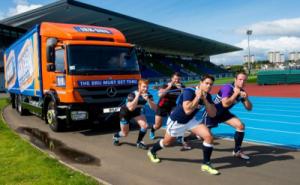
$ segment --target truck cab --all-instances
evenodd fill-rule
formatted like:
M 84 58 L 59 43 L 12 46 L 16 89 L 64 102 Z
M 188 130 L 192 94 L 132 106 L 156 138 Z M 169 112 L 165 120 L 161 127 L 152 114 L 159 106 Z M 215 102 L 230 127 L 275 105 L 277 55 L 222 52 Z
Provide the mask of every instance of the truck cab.
M 84 120 L 88 121 L 108 119 L 118 112 L 125 99 L 128 94 L 136 89 L 138 81 L 141 77 L 134 45 L 127 43 L 123 34 L 119 31 L 113 28 L 107 28 L 94 26 L 43 22 L 41 25 L 35 27 L 30 41 L 32 46 L 32 51 L 27 52 L 31 57 L 30 62 L 23 62 L 26 69 L 25 71 L 29 75 L 23 75 L 22 79 L 28 83 L 27 88 L 20 84 L 21 80 L 14 86 L 15 90 L 8 89 L 14 101 L 14 105 L 21 114 L 26 110 L 40 114 L 54 131 L 60 131 L 68 124 Z M 17 67 L 20 63 L 17 56 L 15 56 L 17 71 L 22 69 Z M 23 93 L 29 88 L 33 88 L 33 93 Z M 24 48 L 28 41 L 23 41 Z M 11 65 L 6 68 L 11 70 L 12 69 Z M 28 65 L 34 69 L 30 70 Z

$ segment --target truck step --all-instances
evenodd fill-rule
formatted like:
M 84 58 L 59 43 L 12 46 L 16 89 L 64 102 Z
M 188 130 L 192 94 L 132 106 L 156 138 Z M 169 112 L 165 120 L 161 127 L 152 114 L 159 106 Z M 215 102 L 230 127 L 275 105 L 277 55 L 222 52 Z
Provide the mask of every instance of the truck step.
M 66 119 L 68 117 L 66 116 L 57 116 L 57 118 L 62 119 Z
M 68 108 L 68 106 L 64 105 L 58 105 L 57 108 L 64 109 Z

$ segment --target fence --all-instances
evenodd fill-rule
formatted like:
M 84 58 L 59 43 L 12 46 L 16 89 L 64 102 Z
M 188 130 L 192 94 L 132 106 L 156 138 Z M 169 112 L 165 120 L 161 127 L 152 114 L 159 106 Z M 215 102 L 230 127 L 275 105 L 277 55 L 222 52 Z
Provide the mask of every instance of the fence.
M 257 82 L 259 85 L 276 84 L 291 84 L 300 83 L 300 70 L 269 70 L 267 71 L 259 71 L 257 74 Z

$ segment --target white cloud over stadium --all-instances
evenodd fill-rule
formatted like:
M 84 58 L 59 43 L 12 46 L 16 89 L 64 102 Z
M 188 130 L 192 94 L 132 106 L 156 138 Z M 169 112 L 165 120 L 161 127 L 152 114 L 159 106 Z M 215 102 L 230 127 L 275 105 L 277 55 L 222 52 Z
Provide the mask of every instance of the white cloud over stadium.
M 255 35 L 272 36 L 295 36 L 299 37 L 300 35 L 300 17 L 298 18 L 286 19 L 282 19 L 266 22 L 268 21 L 260 22 L 247 26 L 237 29 L 236 32 L 240 34 L 245 34 L 245 30 L 249 29 L 252 30 Z
M 8 12 L 3 16 L 7 17 L 19 14 L 30 10 L 38 8 L 42 6 L 41 4 L 31 4 L 27 2 L 29 1 L 25 0 L 14 0 L 15 7 L 11 8 L 8 9 Z
M 234 33 L 246 35 L 246 30 L 253 30 L 253 33 L 250 38 L 250 52 L 255 55 L 256 60 L 267 60 L 267 53 L 270 51 L 278 51 L 285 54 L 286 57 L 288 57 L 288 53 L 295 51 L 300 51 L 300 18 L 295 18 L 291 19 L 283 19 L 267 22 L 261 22 L 257 23 L 237 29 Z M 211 57 L 212 62 L 219 64 L 239 64 L 243 63 L 243 56 L 248 55 L 248 42 L 246 38 L 240 42 L 234 45 L 238 47 L 243 48 L 243 51 L 214 56 Z

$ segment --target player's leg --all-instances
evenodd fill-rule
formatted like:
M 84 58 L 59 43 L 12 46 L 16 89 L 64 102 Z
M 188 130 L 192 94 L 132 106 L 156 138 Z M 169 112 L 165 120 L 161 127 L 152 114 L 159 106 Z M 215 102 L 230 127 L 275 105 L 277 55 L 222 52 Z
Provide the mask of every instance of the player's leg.
M 137 140 L 136 144 L 138 148 L 144 149 L 146 150 L 149 148 L 144 144 L 143 139 L 146 134 L 148 125 L 146 119 L 147 118 L 143 115 L 139 115 L 139 116 L 134 117 L 134 119 L 140 127 L 140 129 Z
M 210 159 L 211 159 L 211 157 L 213 149 L 213 137 L 209 129 L 203 124 L 199 124 L 191 130 L 193 133 L 199 136 L 204 139 L 203 144 L 203 163 L 201 167 L 201 170 L 209 173 L 215 175 L 219 174 L 219 171 L 212 167 Z
M 230 116 L 230 118 L 225 121 L 225 123 L 231 126 L 236 130 L 234 135 L 235 145 L 233 152 L 233 155 L 240 158 L 248 160 L 250 157 L 243 153 L 241 149 L 242 143 L 244 138 L 245 130 L 245 126 L 241 121 L 241 120 L 233 115 L 234 116 Z

